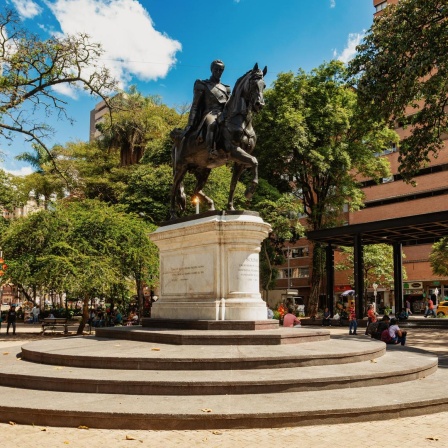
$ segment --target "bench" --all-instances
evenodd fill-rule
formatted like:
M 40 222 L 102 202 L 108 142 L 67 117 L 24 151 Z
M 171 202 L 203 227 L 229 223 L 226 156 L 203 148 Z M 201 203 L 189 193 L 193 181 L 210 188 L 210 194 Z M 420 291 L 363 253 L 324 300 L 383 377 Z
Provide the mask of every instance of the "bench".
M 42 334 L 49 328 L 54 332 L 57 327 L 63 327 L 64 329 L 64 333 L 68 333 L 68 329 L 67 318 L 44 318 L 42 322 Z

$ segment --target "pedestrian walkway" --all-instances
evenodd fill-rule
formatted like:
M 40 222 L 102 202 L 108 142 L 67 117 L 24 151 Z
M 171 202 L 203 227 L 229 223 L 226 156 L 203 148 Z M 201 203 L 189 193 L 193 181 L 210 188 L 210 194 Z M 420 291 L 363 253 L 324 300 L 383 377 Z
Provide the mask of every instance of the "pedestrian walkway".
M 5 448 L 48 448 L 68 446 L 79 448 L 128 447 L 133 446 L 168 447 L 255 447 L 260 448 L 286 445 L 316 448 L 322 447 L 344 448 L 350 445 L 369 448 L 377 448 L 380 444 L 391 448 L 398 447 L 420 448 L 433 447 L 448 447 L 448 435 L 443 423 L 448 416 L 448 412 L 393 420 L 341 424 L 269 429 L 237 429 L 227 430 L 165 431 L 113 430 L 79 428 L 64 428 L 14 425 L 14 422 L 0 424 L 0 447 Z M 408 333 L 409 345 L 416 348 L 425 348 L 440 356 L 442 366 L 448 367 L 447 359 L 448 351 L 446 341 L 448 334 L 442 330 L 416 330 Z M 13 347 L 40 337 L 34 329 L 40 326 L 35 325 L 31 332 L 29 328 L 19 328 L 15 337 L 5 336 L 3 327 L 0 336 L 0 353 L 4 353 Z M 332 336 L 336 337 L 347 334 L 348 328 L 330 328 Z M 361 388 L 358 399 L 363 400 Z M 443 387 L 434 383 L 434 387 Z M 365 338 L 363 335 L 353 337 Z

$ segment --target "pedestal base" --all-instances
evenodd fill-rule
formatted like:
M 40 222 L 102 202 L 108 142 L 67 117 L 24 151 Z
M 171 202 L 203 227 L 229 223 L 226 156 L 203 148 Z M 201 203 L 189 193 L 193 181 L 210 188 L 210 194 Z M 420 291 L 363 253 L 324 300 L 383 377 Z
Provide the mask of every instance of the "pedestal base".
M 227 214 L 223 212 L 216 212 L 196 219 L 167 225 L 160 228 L 150 236 L 153 242 L 160 248 L 160 299 L 153 304 L 151 314 L 153 318 L 166 319 L 211 320 L 236 320 L 255 321 L 267 319 L 266 305 L 259 291 L 259 256 L 261 241 L 266 238 L 270 230 L 270 225 L 264 222 L 256 213 L 249 212 Z

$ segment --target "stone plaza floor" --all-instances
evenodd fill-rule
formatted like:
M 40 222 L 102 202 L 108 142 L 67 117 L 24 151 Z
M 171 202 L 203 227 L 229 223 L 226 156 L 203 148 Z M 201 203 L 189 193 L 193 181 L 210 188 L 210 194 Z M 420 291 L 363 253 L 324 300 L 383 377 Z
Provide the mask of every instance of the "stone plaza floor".
M 285 446 L 338 448 L 355 447 L 375 448 L 379 446 L 385 446 L 389 448 L 402 447 L 418 448 L 431 447 L 448 447 L 448 434 L 443 423 L 448 416 L 448 411 L 424 416 L 403 418 L 392 420 L 342 424 L 266 429 L 253 429 L 170 431 L 115 430 L 80 428 L 50 427 L 17 425 L 13 423 L 0 423 L 0 448 L 48 448 L 69 446 L 82 448 L 125 447 L 143 446 L 148 447 L 264 447 Z M 448 334 L 446 330 L 408 329 L 408 346 L 425 349 L 438 355 L 440 368 L 448 368 Z M 5 327 L 3 323 L 0 334 L 0 355 L 10 347 L 22 344 L 40 337 L 40 325 L 18 325 L 16 337 L 5 335 Z M 345 335 L 349 332 L 347 327 L 329 327 L 333 336 Z M 446 387 L 448 386 L 434 383 L 434 387 Z M 362 387 L 358 398 L 362 401 Z M 363 338 L 363 335 L 353 337 Z

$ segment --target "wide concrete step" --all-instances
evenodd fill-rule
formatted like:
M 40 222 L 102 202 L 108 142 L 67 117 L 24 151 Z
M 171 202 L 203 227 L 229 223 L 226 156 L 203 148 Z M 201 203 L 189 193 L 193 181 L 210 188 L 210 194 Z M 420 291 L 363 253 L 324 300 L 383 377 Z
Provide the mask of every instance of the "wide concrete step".
M 201 345 L 177 345 L 106 339 L 91 336 L 85 337 L 62 338 L 33 342 L 22 346 L 22 359 L 32 362 L 59 366 L 74 367 L 131 370 L 230 370 L 282 368 L 342 364 L 365 361 L 378 358 L 385 353 L 385 344 L 369 338 L 359 339 L 345 339 L 318 341 L 299 344 L 288 344 L 275 346 L 241 345 L 229 346 Z M 204 338 L 210 337 L 208 333 Z
M 144 342 L 180 345 L 272 345 L 295 344 L 329 340 L 330 332 L 324 329 L 284 328 L 279 328 L 277 323 L 277 328 L 255 330 L 228 329 L 220 330 L 207 330 L 204 338 L 204 330 L 196 329 L 182 329 L 130 326 L 96 328 L 96 336 L 104 338 L 123 339 Z M 202 322 L 210 324 L 223 322 L 227 321 L 185 321 L 197 324 Z M 228 321 L 235 326 L 241 321 Z M 166 323 L 165 319 L 160 319 L 160 323 Z M 180 321 L 176 320 L 173 324 Z
M 274 319 L 267 319 L 258 321 L 236 320 L 227 321 L 225 320 L 206 320 L 174 319 L 142 318 L 142 327 L 158 328 L 185 329 L 208 330 L 254 330 L 254 331 L 270 329 L 279 329 L 279 321 Z
M 107 394 L 150 395 L 211 395 L 277 393 L 362 387 L 385 384 L 400 383 L 426 377 L 437 370 L 437 357 L 430 355 L 420 355 L 407 351 L 394 351 L 375 359 L 349 364 L 323 365 L 274 369 L 233 370 L 229 371 L 207 370 L 171 371 L 162 370 L 142 371 L 136 370 L 85 368 L 39 365 L 25 361 L 17 362 L 17 358 L 20 354 L 20 348 L 3 357 L 0 367 L 0 385 L 26 389 Z
M 435 374 L 423 379 L 398 384 L 380 385 L 362 388 L 349 388 L 320 391 L 294 392 L 282 394 L 180 396 L 105 394 L 58 392 L 0 387 L 0 420 L 26 424 L 57 426 L 85 426 L 98 428 L 167 430 L 172 429 L 199 429 L 281 427 L 363 421 L 419 415 L 448 410 L 448 389 L 444 386 L 448 380 L 448 371 L 440 368 Z

